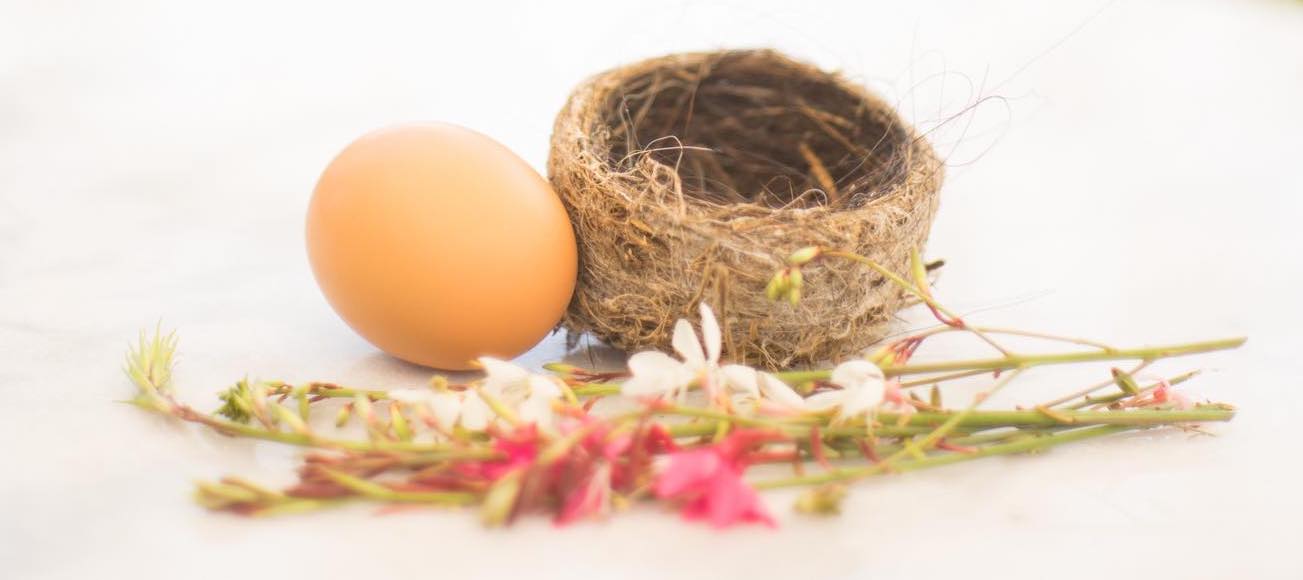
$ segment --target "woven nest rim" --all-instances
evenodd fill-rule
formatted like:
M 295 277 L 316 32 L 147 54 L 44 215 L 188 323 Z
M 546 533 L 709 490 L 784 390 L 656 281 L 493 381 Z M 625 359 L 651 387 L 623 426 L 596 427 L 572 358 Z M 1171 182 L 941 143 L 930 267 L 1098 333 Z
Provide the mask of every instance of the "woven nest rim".
M 800 307 L 784 309 L 763 299 L 764 284 L 790 251 L 809 244 L 857 251 L 903 273 L 910 250 L 923 245 L 936 205 L 944 167 L 931 148 L 884 100 L 842 77 L 767 49 L 677 54 L 646 60 L 596 75 L 577 87 L 556 120 L 548 172 L 572 219 L 580 244 L 580 283 L 563 324 L 574 332 L 588 332 L 621 349 L 667 348 L 674 319 L 693 317 L 697 301 L 714 303 L 724 318 L 726 349 L 733 358 L 775 367 L 834 359 L 856 352 L 884 335 L 890 315 L 903 304 L 903 297 L 879 276 L 842 265 L 819 265 L 811 271 L 833 275 L 833 281 L 811 289 Z

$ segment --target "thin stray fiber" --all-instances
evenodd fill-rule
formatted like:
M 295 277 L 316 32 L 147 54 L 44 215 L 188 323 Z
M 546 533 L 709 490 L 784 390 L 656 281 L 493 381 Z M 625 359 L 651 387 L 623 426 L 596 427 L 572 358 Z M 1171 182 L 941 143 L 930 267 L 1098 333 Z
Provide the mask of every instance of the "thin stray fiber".
M 775 368 L 841 359 L 862 350 L 886 335 L 892 314 L 907 302 L 900 290 L 867 268 L 838 260 L 819 261 L 804 268 L 807 286 L 799 305 L 776 304 L 765 299 L 764 287 L 792 251 L 812 244 L 860 253 L 903 275 L 907 273 L 910 251 L 924 245 L 936 208 L 944 168 L 930 146 L 880 98 L 840 76 L 766 49 L 677 54 L 648 60 L 596 75 L 575 89 L 555 122 L 548 167 L 550 179 L 575 226 L 580 252 L 579 284 L 562 324 L 576 336 L 585 331 L 624 351 L 669 347 L 673 320 L 692 316 L 699 301 L 712 303 L 722 318 L 728 359 Z

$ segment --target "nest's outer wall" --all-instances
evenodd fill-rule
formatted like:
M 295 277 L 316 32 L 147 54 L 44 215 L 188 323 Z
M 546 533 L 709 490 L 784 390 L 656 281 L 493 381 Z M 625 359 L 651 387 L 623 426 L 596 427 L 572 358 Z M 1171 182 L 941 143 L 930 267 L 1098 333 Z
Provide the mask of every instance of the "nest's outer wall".
M 911 248 L 923 248 L 936 208 L 944 168 L 929 145 L 904 123 L 889 105 L 860 86 L 770 50 L 678 54 L 641 62 L 594 76 L 575 89 L 555 122 L 548 167 L 550 180 L 568 210 L 579 245 L 579 284 L 562 324 L 573 332 L 589 332 L 611 345 L 625 350 L 668 349 L 674 320 L 695 317 L 697 301 L 712 303 L 723 320 L 726 357 L 772 368 L 842 359 L 868 347 L 885 335 L 892 314 L 905 304 L 904 293 L 868 268 L 842 260 L 824 260 L 805 268 L 806 292 L 798 306 L 767 301 L 764 286 L 792 251 L 810 245 L 850 250 L 868 256 L 894 271 L 906 274 Z M 898 127 L 906 137 L 897 146 L 905 157 L 906 174 L 859 208 L 839 209 L 825 207 L 776 209 L 753 205 L 716 205 L 683 195 L 675 170 L 645 155 L 617 171 L 608 157 L 612 129 L 604 118 L 605 107 L 627 81 L 660 69 L 697 70 L 722 58 L 752 59 L 783 74 L 812 75 L 828 80 L 863 98 L 872 116 Z

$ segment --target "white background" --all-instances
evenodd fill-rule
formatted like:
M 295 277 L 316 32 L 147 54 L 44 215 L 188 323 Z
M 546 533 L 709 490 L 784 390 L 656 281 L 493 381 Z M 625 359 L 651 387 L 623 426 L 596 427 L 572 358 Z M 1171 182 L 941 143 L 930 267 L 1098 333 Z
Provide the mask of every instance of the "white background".
M 6 0 L 0 6 L 0 506 L 0 575 L 11 578 L 456 577 L 836 578 L 843 577 L 1300 577 L 1300 388 L 1300 137 L 1303 127 L 1303 2 L 1256 0 L 1216 2 L 752 2 L 442 3 L 100 2 Z M 541 170 L 553 115 L 582 77 L 627 61 L 675 50 L 771 45 L 857 77 L 882 92 L 931 135 L 952 166 L 928 254 L 948 259 L 938 292 L 976 320 L 1138 344 L 1250 335 L 1242 351 L 1163 365 L 1168 374 L 1200 365 L 1213 370 L 1188 385 L 1192 395 L 1237 403 L 1242 413 L 1213 437 L 1151 434 L 1060 448 L 1044 456 L 993 460 L 858 484 L 840 519 L 809 520 L 790 513 L 790 494 L 765 496 L 783 527 L 717 532 L 644 508 L 608 522 L 556 530 L 537 517 L 506 531 L 484 531 L 470 513 L 413 512 L 378 517 L 365 508 L 272 521 L 207 514 L 190 502 L 191 480 L 239 472 L 271 483 L 287 483 L 295 453 L 181 428 L 113 402 L 132 393 L 118 366 L 129 337 L 160 319 L 183 339 L 177 386 L 184 397 L 208 409 L 215 392 L 243 375 L 291 380 L 326 379 L 382 387 L 419 385 L 429 373 L 379 355 L 338 321 L 318 294 L 306 264 L 301 232 L 304 209 L 317 174 L 340 147 L 368 129 L 402 120 L 437 119 L 471 126 L 504 142 Z M 1101 375 L 1103 368 L 1035 372 L 1010 396 L 1031 402 Z M 563 356 L 555 337 L 526 357 L 531 364 Z M 953 123 L 943 123 L 983 97 L 992 97 Z M 956 344 L 930 356 L 968 354 Z

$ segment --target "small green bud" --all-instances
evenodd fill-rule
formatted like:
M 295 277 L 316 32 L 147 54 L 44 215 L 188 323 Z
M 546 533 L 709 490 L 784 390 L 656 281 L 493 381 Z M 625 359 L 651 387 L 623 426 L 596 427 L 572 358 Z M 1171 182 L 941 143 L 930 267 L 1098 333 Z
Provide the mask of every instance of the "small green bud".
M 257 417 L 263 422 L 272 425 L 276 423 L 277 417 L 268 413 L 268 404 L 267 391 L 265 385 L 261 383 L 255 383 L 250 388 L 250 399 L 252 414 Z
M 292 431 L 302 434 L 310 434 L 310 430 L 307 425 L 299 415 L 285 407 L 276 403 L 268 403 L 273 412 L 273 416 L 279 421 L 285 423 Z
M 404 441 L 411 441 L 414 435 L 405 416 L 402 412 L 401 405 L 396 402 L 391 404 L 390 409 L 390 416 L 392 429 L 399 440 Z
M 839 514 L 841 510 L 841 504 L 846 495 L 846 488 L 841 485 L 826 485 L 809 490 L 801 495 L 796 501 L 795 508 L 799 512 L 811 515 L 825 516 Z
M 820 256 L 822 252 L 821 248 L 817 246 L 808 246 L 798 250 L 790 255 L 787 260 L 789 265 L 798 267 L 807 264 Z
M 512 518 L 522 486 L 523 470 L 516 470 L 502 477 L 490 487 L 481 506 L 481 520 L 486 526 L 493 527 L 504 525 Z
M 866 356 L 867 359 L 880 367 L 893 364 L 894 360 L 894 352 L 890 347 L 890 345 L 884 345 Z
M 355 410 L 365 421 L 372 422 L 376 419 L 373 406 L 370 399 L 366 395 L 358 392 L 354 397 L 353 404 Z
M 234 485 L 222 483 L 201 481 L 196 483 L 195 498 L 200 505 L 206 508 L 215 510 L 224 509 L 234 506 L 256 503 L 260 498 L 257 492 Z
M 801 270 L 797 267 L 789 268 L 789 285 L 793 288 L 799 290 L 803 288 L 803 275 Z
M 440 375 L 435 375 L 430 380 L 430 385 L 433 390 L 440 392 L 449 391 L 449 382 L 446 376 Z
M 1127 395 L 1135 395 L 1139 393 L 1139 386 L 1133 378 L 1128 373 L 1114 367 L 1111 371 L 1116 385 Z
M 309 385 L 301 385 L 294 388 L 292 393 L 297 402 L 297 408 L 299 416 L 302 420 L 307 421 L 310 419 L 310 401 L 308 395 Z
M 781 278 L 782 274 L 781 272 L 772 277 L 765 289 L 765 294 L 768 299 L 772 301 L 778 300 L 782 294 L 782 283 Z

